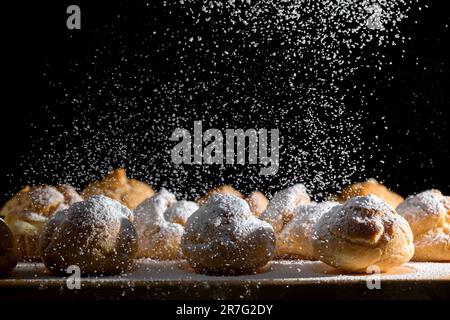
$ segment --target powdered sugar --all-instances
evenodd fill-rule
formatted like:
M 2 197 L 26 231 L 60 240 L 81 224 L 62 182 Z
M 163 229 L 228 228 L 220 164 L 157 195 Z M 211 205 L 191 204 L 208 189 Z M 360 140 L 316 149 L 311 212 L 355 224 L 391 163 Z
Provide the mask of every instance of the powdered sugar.
M 63 217 L 74 224 L 82 226 L 97 226 L 95 227 L 103 226 L 107 229 L 112 224 L 119 223 L 121 219 L 127 219 L 131 221 L 133 220 L 133 213 L 126 207 L 117 201 L 101 195 L 91 197 L 84 201 L 75 203 L 67 209 L 59 212 L 60 214 L 55 218 L 56 220 L 63 219 Z
M 312 237 L 312 230 L 314 226 L 319 220 L 321 216 L 339 204 L 337 202 L 327 201 L 320 203 L 314 203 L 303 205 L 298 206 L 294 211 L 294 215 L 292 220 L 288 223 L 286 225 L 282 231 L 282 237 L 284 234 L 287 238 L 291 233 L 296 233 L 301 232 L 308 237 Z
M 242 286 L 249 282 L 256 284 L 276 280 L 283 281 L 285 285 L 301 283 L 340 283 L 344 285 L 349 282 L 365 281 L 374 275 L 363 275 L 343 274 L 319 261 L 293 260 L 279 260 L 270 262 L 270 267 L 267 272 L 248 275 L 232 276 L 211 276 L 192 272 L 185 261 L 158 261 L 147 259 L 138 260 L 138 269 L 134 272 L 128 274 L 112 277 L 105 276 L 101 277 L 92 277 L 84 280 L 88 282 L 98 281 L 98 285 L 115 283 L 133 287 L 139 282 L 145 281 L 147 286 L 160 281 L 180 281 L 179 285 L 185 281 L 214 282 L 231 282 L 242 281 Z M 396 268 L 389 273 L 380 274 L 380 279 L 400 281 L 419 280 L 431 280 L 450 279 L 450 263 L 426 263 L 410 262 L 399 268 Z M 58 280 L 65 284 L 66 279 L 59 278 L 51 276 L 46 273 L 42 264 L 20 263 L 17 268 L 9 277 L 0 280 L 0 285 L 7 282 L 11 283 L 25 280 L 30 286 L 39 283 L 45 284 Z
M 418 220 L 425 218 L 430 215 L 439 216 L 445 216 L 450 209 L 446 208 L 445 202 L 445 198 L 440 191 L 436 190 L 428 190 L 417 194 L 410 196 L 402 203 L 397 207 L 397 212 L 403 216 L 409 221 L 413 221 Z
M 180 224 L 185 225 L 187 220 L 191 214 L 195 212 L 199 207 L 195 202 L 183 200 L 180 200 L 167 209 L 164 213 L 166 220 L 171 222 Z
M 213 194 L 208 202 L 197 210 L 188 220 L 181 244 L 184 255 L 192 266 L 201 272 L 209 272 L 222 274 L 233 273 L 252 272 L 265 265 L 273 256 L 275 248 L 275 237 L 272 227 L 267 223 L 260 220 L 251 213 L 248 203 L 242 199 L 228 194 Z
M 305 186 L 302 184 L 296 184 L 293 186 L 282 190 L 275 194 L 275 196 L 270 201 L 266 211 L 261 214 L 261 219 L 271 224 L 276 232 L 280 232 L 284 224 L 291 220 L 295 210 L 298 205 L 310 203 L 310 199 L 307 193 Z
M 142 231 L 152 225 L 156 226 L 161 223 L 165 222 L 164 212 L 170 207 L 176 203 L 177 201 L 174 195 L 164 188 L 162 188 L 156 195 L 146 200 L 137 207 L 134 212 L 136 219 L 136 225 L 137 229 Z
M 63 194 L 53 187 L 49 186 L 36 186 L 31 188 L 30 187 L 29 195 L 32 202 L 39 206 L 45 206 L 43 207 L 60 203 L 63 203 L 65 199 Z

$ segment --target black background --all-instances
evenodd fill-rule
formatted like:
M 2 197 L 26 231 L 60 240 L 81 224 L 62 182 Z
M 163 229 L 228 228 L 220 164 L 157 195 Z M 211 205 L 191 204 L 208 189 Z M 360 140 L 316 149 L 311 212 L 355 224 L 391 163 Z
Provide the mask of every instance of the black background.
M 78 80 L 76 75 L 69 79 L 64 69 L 71 60 L 82 61 L 98 46 L 109 47 L 113 53 L 120 50 L 123 43 L 108 42 L 105 26 L 114 23 L 129 50 L 140 50 L 138 35 L 146 28 L 159 28 L 163 25 L 179 26 L 182 31 L 187 27 L 179 21 L 168 21 L 164 19 L 175 15 L 167 15 L 157 1 L 151 1 L 153 10 L 149 10 L 142 1 L 124 3 L 73 1 L 60 1 L 56 3 L 22 3 L 2 5 L 2 51 L 7 55 L 2 61 L 3 92 L 2 96 L 0 134 L 2 145 L 0 176 L 0 196 L 3 203 L 7 196 L 28 182 L 55 183 L 55 179 L 49 175 L 36 172 L 33 177 L 23 174 L 22 156 L 28 152 L 35 152 L 32 136 L 42 136 L 59 134 L 55 131 L 47 132 L 49 119 L 47 112 L 42 112 L 41 106 L 46 105 L 51 112 L 55 112 L 67 127 L 77 112 L 58 103 L 61 92 L 51 87 L 42 73 L 50 74 L 55 79 L 64 79 L 65 85 L 76 86 Z M 450 137 L 449 133 L 450 93 L 450 49 L 449 12 L 445 7 L 445 1 L 435 1 L 428 9 L 412 13 L 413 17 L 400 27 L 404 35 L 412 39 L 403 46 L 404 56 L 398 47 L 387 53 L 393 65 L 384 68 L 376 78 L 364 72 L 355 76 L 356 81 L 366 82 L 367 103 L 366 110 L 369 119 L 364 127 L 363 138 L 369 141 L 378 136 L 378 150 L 362 150 L 361 156 L 366 157 L 366 170 L 354 173 L 353 181 L 375 176 L 403 195 L 434 187 L 450 194 Z M 153 44 L 174 41 L 174 45 L 162 53 L 155 53 L 152 58 L 155 83 L 169 77 L 176 68 L 176 40 L 162 37 Z M 66 27 L 66 7 L 76 3 L 82 7 L 82 31 L 69 31 Z M 271 191 L 267 184 L 275 185 L 280 181 L 276 177 L 239 186 L 246 191 L 256 188 Z M 223 182 L 233 182 L 232 176 L 236 169 L 241 175 L 247 168 L 230 169 L 226 171 L 226 180 L 220 180 L 219 174 L 212 174 L 208 183 L 212 185 Z M 270 119 L 265 119 L 257 113 L 248 112 L 244 122 L 251 123 L 258 120 L 260 125 L 270 123 Z M 196 177 L 188 177 L 179 192 L 188 196 L 190 184 L 199 183 Z M 147 174 L 157 174 L 159 164 L 156 160 L 153 172 L 132 172 L 136 177 L 147 180 Z M 85 164 L 100 176 L 103 172 L 97 169 L 97 165 L 85 158 Z M 155 183 L 157 189 L 161 186 L 170 186 L 161 175 Z M 246 112 L 245 106 L 233 106 L 229 112 Z M 128 164 L 126 160 L 106 164 L 111 167 Z M 358 99 L 348 101 L 351 108 L 359 108 Z M 40 124 L 37 129 L 30 129 L 30 121 Z M 81 188 L 85 181 L 71 182 Z M 162 148 L 158 143 L 153 143 L 150 148 Z M 58 174 L 64 175 L 64 167 L 57 169 Z M 78 70 L 82 74 L 89 67 L 85 66 Z M 336 185 L 326 191 L 336 192 Z M 381 130 L 379 126 L 386 126 L 387 130 Z M 379 124 L 382 117 L 385 124 Z M 119 13 L 122 19 L 116 19 Z

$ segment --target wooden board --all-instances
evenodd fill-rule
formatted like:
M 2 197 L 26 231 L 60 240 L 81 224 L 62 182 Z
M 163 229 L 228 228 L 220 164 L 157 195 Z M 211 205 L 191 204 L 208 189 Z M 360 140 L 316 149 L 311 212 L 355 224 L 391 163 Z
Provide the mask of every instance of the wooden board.
M 82 278 L 80 289 L 70 290 L 67 285 L 67 278 L 50 276 L 41 263 L 20 263 L 10 275 L 0 279 L 0 299 L 207 299 L 368 299 L 441 299 L 450 297 L 450 263 L 409 263 L 393 270 L 388 274 L 381 274 L 378 278 L 368 275 L 358 275 L 342 274 L 320 262 L 314 261 L 272 261 L 267 272 L 251 275 L 222 277 L 201 275 L 192 272 L 186 262 L 172 261 L 161 262 L 149 260 L 139 260 L 135 272 L 119 276 Z M 369 289 L 367 285 L 379 280 L 381 289 Z

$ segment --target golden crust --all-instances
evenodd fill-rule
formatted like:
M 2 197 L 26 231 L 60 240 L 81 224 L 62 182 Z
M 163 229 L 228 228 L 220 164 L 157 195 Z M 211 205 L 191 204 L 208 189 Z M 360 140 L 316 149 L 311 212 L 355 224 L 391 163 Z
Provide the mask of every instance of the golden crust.
M 90 183 L 82 192 L 81 195 L 86 199 L 95 195 L 104 195 L 120 202 L 132 210 L 145 200 L 151 197 L 155 194 L 153 188 L 146 183 L 135 179 L 128 179 L 126 175 L 126 169 L 120 168 L 113 171 L 101 180 Z
M 220 185 L 209 190 L 206 194 L 202 196 L 196 201 L 200 207 L 201 206 L 204 205 L 209 199 L 212 196 L 216 194 L 226 194 L 235 196 L 239 198 L 244 198 L 244 195 L 233 187 L 234 186 L 228 185 Z
M 18 253 L 17 244 L 11 231 L 7 225 L 4 221 L 0 219 L 0 275 L 6 274 L 13 270 L 17 264 L 18 260 Z
M 336 268 L 349 272 L 366 273 L 368 267 L 375 266 L 382 272 L 403 264 L 411 259 L 414 253 L 413 234 L 406 220 L 395 212 L 393 208 L 376 196 L 371 195 L 362 197 L 356 197 L 349 200 L 341 206 L 336 206 L 321 217 L 314 228 L 313 246 L 316 256 L 322 261 Z
M 342 203 L 353 197 L 370 195 L 371 194 L 376 196 L 380 198 L 390 205 L 395 208 L 404 200 L 403 197 L 392 191 L 372 178 L 364 182 L 359 182 L 343 188 L 340 194 L 334 198 L 335 200 Z
M 249 205 L 251 210 L 253 214 L 259 217 L 267 208 L 269 204 L 269 200 L 268 199 L 262 192 L 258 191 L 252 191 L 245 199 Z
M 63 209 L 76 202 L 82 199 L 71 186 L 65 185 L 54 187 L 46 185 L 40 185 L 31 187 L 27 186 L 11 198 L 4 206 L 1 211 L 5 217 L 5 221 L 11 229 L 18 243 L 21 260 L 39 260 L 38 243 L 38 239 L 43 227 L 49 218 L 57 211 Z

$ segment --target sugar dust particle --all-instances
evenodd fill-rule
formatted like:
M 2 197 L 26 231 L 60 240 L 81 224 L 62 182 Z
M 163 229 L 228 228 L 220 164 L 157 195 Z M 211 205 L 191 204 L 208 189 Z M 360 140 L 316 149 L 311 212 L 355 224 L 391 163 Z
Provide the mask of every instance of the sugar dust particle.
M 411 8 L 420 6 L 418 1 L 399 0 L 328 1 L 234 0 L 224 1 L 182 0 L 160 4 L 148 1 L 140 14 L 148 17 L 149 27 L 139 29 L 133 37 L 139 45 L 129 46 L 129 37 L 121 26 L 126 20 L 123 14 L 104 28 L 95 31 L 100 40 L 88 55 L 68 61 L 62 66 L 65 76 L 55 75 L 51 67 L 43 72 L 51 86 L 60 93 L 53 103 L 71 111 L 73 115 L 69 122 L 63 113 L 45 106 L 40 107 L 49 124 L 32 123 L 31 149 L 23 156 L 20 164 L 29 183 L 43 182 L 44 177 L 53 179 L 52 183 L 68 182 L 79 187 L 118 166 L 127 166 L 130 175 L 169 189 L 179 196 L 192 198 L 219 183 L 232 183 L 240 189 L 263 189 L 270 193 L 300 180 L 320 198 L 328 191 L 363 174 L 366 167 L 365 147 L 377 150 L 376 139 L 365 146 L 362 136 L 366 119 L 366 98 L 360 94 L 367 88 L 353 76 L 363 69 L 380 70 L 388 63 L 384 53 L 390 48 L 407 42 L 399 28 L 400 22 L 407 18 Z M 170 162 L 171 134 L 176 127 L 191 128 L 194 120 L 202 120 L 205 126 L 225 128 L 279 128 L 282 134 L 280 168 L 276 181 L 259 175 L 259 167 L 239 167 L 175 166 Z M 346 101 L 359 99 L 360 109 L 350 109 Z M 161 18 L 156 25 L 151 24 L 157 13 Z M 72 76 L 79 80 L 75 83 L 68 81 Z M 352 83 L 348 89 L 344 83 Z

